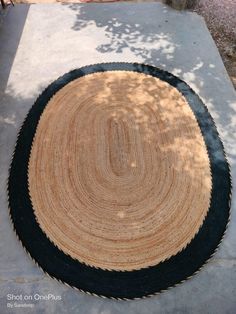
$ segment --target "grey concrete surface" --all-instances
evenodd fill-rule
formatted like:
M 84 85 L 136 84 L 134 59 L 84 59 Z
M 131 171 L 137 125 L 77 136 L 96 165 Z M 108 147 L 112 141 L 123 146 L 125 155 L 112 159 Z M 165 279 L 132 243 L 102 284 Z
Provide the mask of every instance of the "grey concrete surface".
M 162 294 L 145 300 L 124 302 L 97 298 L 83 294 L 48 277 L 32 262 L 19 243 L 12 229 L 8 215 L 6 184 L 9 166 L 19 128 L 27 112 L 37 96 L 50 82 L 71 69 L 94 63 L 114 61 L 134 61 L 152 64 L 172 72 L 189 83 L 205 102 L 215 120 L 231 163 L 234 188 L 236 179 L 236 131 L 236 95 L 214 43 L 201 17 L 189 12 L 177 12 L 159 3 L 136 4 L 132 3 L 113 4 L 49 5 L 18 5 L 11 9 L 0 28 L 0 181 L 1 188 L 0 215 L 0 313 L 68 313 L 91 314 L 141 314 L 194 313 L 232 314 L 236 313 L 236 228 L 235 187 L 233 193 L 231 222 L 226 235 L 218 251 L 213 258 L 196 276 L 182 284 Z M 7 308 L 7 294 L 36 294 L 45 295 L 49 293 L 61 296 L 62 301 L 33 301 L 34 305 L 32 309 Z

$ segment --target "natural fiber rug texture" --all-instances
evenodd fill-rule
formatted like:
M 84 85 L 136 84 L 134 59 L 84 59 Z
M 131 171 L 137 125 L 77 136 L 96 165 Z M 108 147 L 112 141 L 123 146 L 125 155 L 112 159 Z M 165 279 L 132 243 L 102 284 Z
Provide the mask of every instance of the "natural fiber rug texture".
M 229 168 L 216 127 L 206 107 L 200 99 L 186 83 L 169 73 L 148 65 L 125 63 L 110 63 L 90 66 L 72 71 L 51 84 L 39 97 L 29 113 L 20 131 L 11 167 L 8 186 L 10 211 L 15 230 L 27 251 L 43 270 L 53 277 L 81 290 L 94 294 L 113 298 L 130 299 L 153 295 L 186 279 L 196 272 L 216 250 L 225 231 L 229 216 L 231 184 Z

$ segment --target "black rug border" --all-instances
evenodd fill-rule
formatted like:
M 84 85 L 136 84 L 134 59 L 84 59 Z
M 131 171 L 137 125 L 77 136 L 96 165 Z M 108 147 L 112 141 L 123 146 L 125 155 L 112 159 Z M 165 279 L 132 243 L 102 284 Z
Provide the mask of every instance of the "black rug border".
M 227 227 L 230 211 L 231 187 L 231 179 L 229 165 L 218 133 L 213 119 L 204 104 L 194 91 L 183 81 L 167 71 L 148 65 L 136 63 L 116 62 L 96 64 L 73 70 L 59 78 L 47 87 L 38 98 L 30 110 L 19 133 L 9 173 L 8 186 L 8 196 L 11 220 L 16 233 L 22 244 L 35 262 L 48 274 L 52 277 L 82 291 L 99 296 L 120 299 L 133 299 L 147 297 L 163 291 L 187 279 L 199 270 L 214 253 L 221 241 Z M 194 238 L 185 249 L 169 259 L 155 266 L 132 271 L 121 271 L 105 270 L 85 265 L 65 254 L 48 239 L 37 223 L 29 196 L 28 185 L 28 164 L 32 143 L 39 119 L 50 98 L 65 85 L 77 78 L 93 73 L 107 71 L 132 71 L 153 76 L 165 81 L 179 90 L 186 99 L 194 113 L 200 127 L 208 152 L 212 176 L 212 192 L 210 208 L 203 224 Z

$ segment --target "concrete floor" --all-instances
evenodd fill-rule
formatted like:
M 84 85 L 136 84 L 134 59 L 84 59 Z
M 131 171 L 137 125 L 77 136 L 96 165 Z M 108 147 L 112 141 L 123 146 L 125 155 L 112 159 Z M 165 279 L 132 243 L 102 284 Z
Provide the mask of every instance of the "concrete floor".
M 202 18 L 192 13 L 175 11 L 159 3 L 134 4 L 130 3 L 102 4 L 63 5 L 59 4 L 47 5 L 19 5 L 10 9 L 0 28 L 0 144 L 0 198 L 0 313 L 68 313 L 91 314 L 138 314 L 197 313 L 232 314 L 236 313 L 236 212 L 235 191 L 233 191 L 232 214 L 228 231 L 218 251 L 212 260 L 203 268 L 201 272 L 183 284 L 160 295 L 140 301 L 113 301 L 89 296 L 74 290 L 48 277 L 33 263 L 16 238 L 9 220 L 6 190 L 7 173 L 16 140 L 18 130 L 27 112 L 37 96 L 50 82 L 71 69 L 98 62 L 121 61 L 136 61 L 156 65 L 177 75 L 189 83 L 205 102 L 216 122 L 231 163 L 233 181 L 236 181 L 236 95 L 218 52 Z M 52 294 L 61 296 L 62 301 L 33 301 L 34 305 L 32 309 L 7 308 L 7 294 L 33 295 L 37 293 L 43 295 Z

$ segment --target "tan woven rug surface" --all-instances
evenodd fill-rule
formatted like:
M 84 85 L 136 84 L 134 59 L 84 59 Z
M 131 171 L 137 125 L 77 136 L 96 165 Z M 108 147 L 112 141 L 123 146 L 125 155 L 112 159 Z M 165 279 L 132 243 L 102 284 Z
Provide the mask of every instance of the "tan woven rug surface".
M 203 138 L 193 112 L 178 90 L 157 78 L 134 72 L 117 71 L 91 74 L 73 81 L 60 90 L 49 102 L 41 117 L 33 143 L 29 166 L 29 190 L 36 217 L 41 227 L 51 241 L 67 254 L 89 265 L 106 269 L 131 270 L 155 265 L 180 251 L 189 243 L 201 226 L 209 207 L 211 188 L 211 177 L 208 157 Z

